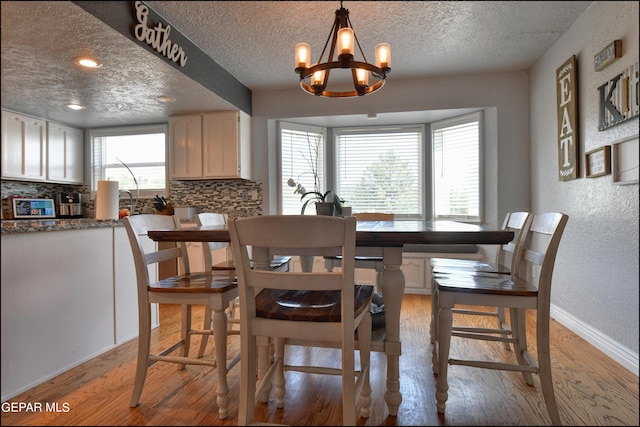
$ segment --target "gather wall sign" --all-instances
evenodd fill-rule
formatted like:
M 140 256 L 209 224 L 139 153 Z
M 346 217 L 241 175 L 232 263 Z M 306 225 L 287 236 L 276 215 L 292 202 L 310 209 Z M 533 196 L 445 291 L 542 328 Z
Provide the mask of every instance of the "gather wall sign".
M 163 56 L 183 67 L 187 64 L 187 56 L 182 47 L 171 41 L 170 36 L 171 30 L 171 26 L 167 24 L 163 27 L 162 23 L 158 22 L 156 26 L 152 27 L 148 25 L 149 8 L 142 1 L 135 1 L 135 18 L 138 22 L 133 28 L 133 34 L 136 39 L 142 42 L 146 42 L 151 47 Z

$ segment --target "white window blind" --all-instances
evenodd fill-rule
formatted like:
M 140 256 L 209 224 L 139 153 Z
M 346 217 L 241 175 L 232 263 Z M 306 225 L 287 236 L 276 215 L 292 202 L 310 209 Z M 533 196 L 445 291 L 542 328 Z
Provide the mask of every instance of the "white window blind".
M 318 191 L 324 194 L 325 190 L 325 169 L 324 165 L 325 141 L 325 132 L 323 128 L 299 125 L 288 123 L 282 123 L 280 135 L 281 171 L 281 214 L 300 214 L 303 203 L 300 199 L 302 194 L 295 193 L 298 184 L 306 191 Z M 305 209 L 305 214 L 315 214 L 315 207 L 311 204 Z M 289 185 L 294 182 L 294 186 Z
M 439 219 L 447 219 L 479 222 L 481 209 L 480 202 L 480 112 L 456 119 L 432 124 L 434 218 Z
M 423 126 L 418 126 L 406 127 L 358 129 L 335 129 L 336 192 L 346 201 L 345 205 L 352 207 L 353 212 L 370 212 L 393 213 L 398 217 L 423 217 L 424 182 L 423 175 Z
M 130 190 L 135 198 L 136 180 L 141 197 L 153 197 L 157 194 L 166 195 L 167 189 L 166 166 L 166 156 L 167 130 L 166 125 L 155 125 L 153 126 L 140 126 L 123 128 L 95 129 L 90 132 L 93 149 L 93 157 L 92 190 L 96 192 L 98 180 L 112 180 L 119 181 L 119 190 Z

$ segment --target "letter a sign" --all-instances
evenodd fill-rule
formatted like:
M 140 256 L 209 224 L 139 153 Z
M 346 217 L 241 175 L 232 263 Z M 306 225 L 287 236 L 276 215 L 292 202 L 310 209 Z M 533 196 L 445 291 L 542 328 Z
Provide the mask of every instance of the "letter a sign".
M 565 181 L 577 178 L 578 168 L 578 133 L 577 110 L 578 106 L 577 99 L 577 78 L 576 57 L 574 55 L 556 70 L 557 100 L 558 143 L 559 181 Z

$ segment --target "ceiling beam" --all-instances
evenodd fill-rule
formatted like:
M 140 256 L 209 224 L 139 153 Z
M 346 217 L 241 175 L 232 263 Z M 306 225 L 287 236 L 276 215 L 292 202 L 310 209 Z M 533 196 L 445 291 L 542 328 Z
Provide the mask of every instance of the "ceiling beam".
M 195 44 L 194 44 L 177 29 L 171 27 L 170 36 L 171 41 L 181 47 L 186 53 L 188 59 L 185 65 L 181 66 L 159 53 L 148 44 L 137 39 L 133 33 L 133 29 L 136 24 L 134 1 L 72 1 L 72 2 L 153 54 L 159 56 L 169 65 L 246 113 L 252 116 L 252 92 L 232 75 L 218 64 Z M 171 24 L 147 5 L 149 10 L 148 27 L 154 27 L 161 22 L 164 27 Z

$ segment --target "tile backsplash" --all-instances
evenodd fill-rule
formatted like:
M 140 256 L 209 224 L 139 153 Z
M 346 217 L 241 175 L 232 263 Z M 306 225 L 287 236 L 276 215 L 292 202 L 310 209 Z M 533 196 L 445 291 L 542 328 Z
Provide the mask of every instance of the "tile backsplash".
M 171 181 L 169 185 L 169 195 L 167 199 L 174 207 L 187 206 L 195 206 L 199 212 L 216 212 L 225 213 L 232 217 L 239 216 L 250 216 L 262 214 L 262 184 L 257 182 L 242 180 L 197 180 L 195 181 Z M 11 219 L 11 207 L 6 198 L 10 196 L 17 196 L 29 198 L 54 198 L 58 192 L 80 192 L 84 203 L 83 216 L 87 218 L 95 218 L 95 204 L 88 186 L 19 181 L 1 180 L 2 209 L 2 219 Z M 138 213 L 154 213 L 153 199 L 140 199 L 136 207 Z M 129 202 L 128 196 L 122 195 L 120 208 L 128 208 Z

